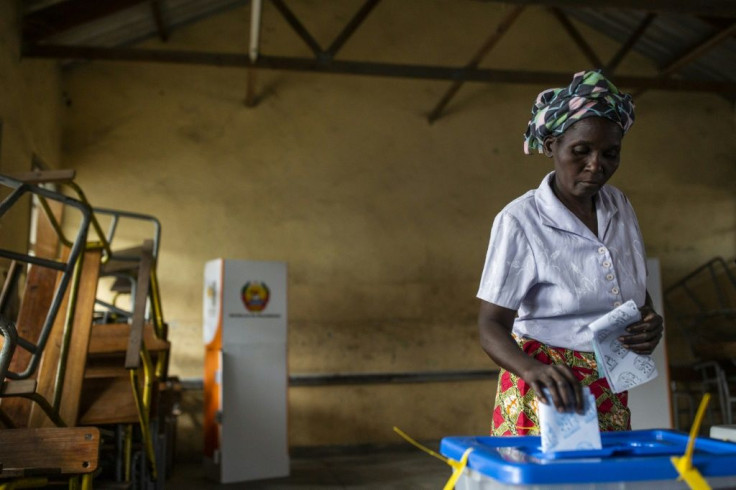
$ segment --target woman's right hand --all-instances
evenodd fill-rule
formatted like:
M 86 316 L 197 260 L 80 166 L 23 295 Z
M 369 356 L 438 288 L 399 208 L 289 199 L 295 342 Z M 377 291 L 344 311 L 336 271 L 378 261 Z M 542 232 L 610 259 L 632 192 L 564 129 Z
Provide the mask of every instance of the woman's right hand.
M 580 413 L 583 413 L 583 398 L 581 385 L 570 369 L 563 365 L 548 365 L 535 360 L 521 350 L 511 336 L 512 329 L 516 311 L 486 302 L 481 301 L 478 321 L 481 345 L 490 358 L 500 366 L 520 377 L 533 388 L 539 400 L 546 404 L 552 403 L 561 413 L 573 409 Z M 544 387 L 548 390 L 549 396 L 545 396 Z
M 534 364 L 520 374 L 521 378 L 532 387 L 541 403 L 554 405 L 559 412 L 574 410 L 579 413 L 583 413 L 584 407 L 582 388 L 580 383 L 569 368 L 563 365 L 549 365 L 533 360 Z

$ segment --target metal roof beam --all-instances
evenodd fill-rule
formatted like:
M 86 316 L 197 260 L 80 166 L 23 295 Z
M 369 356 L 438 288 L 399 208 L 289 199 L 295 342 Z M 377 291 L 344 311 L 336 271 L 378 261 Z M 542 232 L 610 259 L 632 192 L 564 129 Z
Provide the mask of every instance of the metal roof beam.
M 323 49 L 297 17 L 288 7 L 283 0 L 271 0 L 274 5 L 287 22 L 309 47 L 318 59 L 332 59 L 360 26 L 366 18 L 381 0 L 367 0 L 346 25 L 333 41 L 327 50 Z
M 470 61 L 465 67 L 467 69 L 473 69 L 477 67 L 482 60 L 500 40 L 521 14 L 525 8 L 524 6 L 517 6 L 505 16 L 497 26 L 495 30 L 476 53 Z M 452 99 L 463 85 L 464 81 L 459 80 L 454 82 L 428 116 L 428 122 L 431 124 L 439 117 L 446 106 Z
M 324 50 L 297 17 L 287 6 L 283 0 L 272 0 L 275 7 L 301 39 L 305 42 L 312 51 L 316 59 L 322 62 L 328 62 L 333 59 L 344 45 L 361 25 L 376 6 L 381 0 L 366 0 L 361 7 L 337 35 L 327 50 Z M 248 82 L 246 98 L 246 105 L 250 107 L 256 105 L 255 83 L 256 75 L 251 67 L 248 71 Z M 256 57 L 251 52 L 251 58 L 254 62 L 260 54 L 256 52 Z M 261 15 L 259 6 L 258 18 Z
M 694 46 L 677 58 L 661 69 L 660 76 L 667 76 L 671 74 L 685 66 L 714 47 L 730 37 L 736 32 L 736 21 L 728 27 L 719 31 L 712 36 L 701 43 Z
M 326 53 L 329 57 L 333 58 L 342 47 L 360 26 L 373 9 L 381 0 L 367 0 L 359 10 L 338 35 L 327 50 Z
M 736 31 L 736 21 L 728 27 L 721 30 L 702 42 L 692 47 L 676 59 L 672 61 L 667 65 L 661 68 L 657 76 L 658 79 L 666 80 L 670 79 L 670 76 L 725 40 L 732 36 Z M 635 97 L 641 95 L 647 88 L 643 87 L 633 94 Z
M 602 68 L 603 64 L 594 51 L 570 20 L 559 8 L 553 7 L 550 10 L 583 53 L 594 68 Z
M 656 17 L 656 14 L 652 13 L 648 13 L 629 37 L 606 65 L 604 71 L 608 74 L 613 74 L 620 63 L 635 45 Z
M 272 2 L 279 12 L 291 27 L 308 46 L 316 56 L 320 56 L 324 51 L 320 45 L 309 32 L 296 16 L 282 0 L 272 0 Z
M 27 57 L 96 60 L 170 63 L 267 69 L 332 74 L 347 74 L 435 80 L 465 81 L 487 83 L 513 83 L 563 86 L 569 84 L 569 73 L 516 70 L 484 69 L 459 67 L 331 60 L 292 57 L 260 56 L 254 63 L 247 54 L 128 48 L 108 48 L 81 46 L 47 45 L 24 46 L 23 55 Z M 736 82 L 727 82 L 624 76 L 617 76 L 614 81 L 621 87 L 688 91 L 703 91 L 727 93 L 736 93 Z
M 168 38 L 169 34 L 164 18 L 163 10 L 162 9 L 161 0 L 150 0 L 150 3 L 153 17 L 156 25 L 160 40 L 165 42 Z

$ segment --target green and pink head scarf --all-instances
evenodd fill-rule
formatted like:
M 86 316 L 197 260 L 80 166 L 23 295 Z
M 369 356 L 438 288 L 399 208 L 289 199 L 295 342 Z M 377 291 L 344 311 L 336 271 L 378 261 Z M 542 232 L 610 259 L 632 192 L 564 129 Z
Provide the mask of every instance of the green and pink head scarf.
M 588 117 L 603 117 L 617 123 L 625 134 L 634 122 L 634 106 L 631 96 L 622 92 L 610 81 L 598 71 L 584 71 L 575 74 L 569 87 L 547 89 L 539 94 L 532 109 L 532 116 L 525 134 L 524 153 L 529 154 L 535 149 L 542 153 L 542 145 L 546 137 L 560 135 L 575 122 Z

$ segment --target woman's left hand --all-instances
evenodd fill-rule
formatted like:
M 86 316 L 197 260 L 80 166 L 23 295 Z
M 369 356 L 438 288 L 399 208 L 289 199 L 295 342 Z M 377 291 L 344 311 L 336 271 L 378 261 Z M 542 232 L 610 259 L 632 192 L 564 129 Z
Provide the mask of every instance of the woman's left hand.
M 663 318 L 659 315 L 649 306 L 646 305 L 640 308 L 642 318 L 639 322 L 629 325 L 626 329 L 629 334 L 618 338 L 618 340 L 628 349 L 638 354 L 648 355 L 652 353 L 663 336 Z

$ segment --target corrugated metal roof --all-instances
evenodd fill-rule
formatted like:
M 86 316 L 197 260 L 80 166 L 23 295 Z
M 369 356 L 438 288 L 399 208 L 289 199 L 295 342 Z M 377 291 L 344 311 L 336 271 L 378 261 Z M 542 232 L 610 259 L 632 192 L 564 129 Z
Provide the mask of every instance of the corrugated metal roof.
M 166 36 L 165 32 L 227 10 L 249 4 L 249 0 L 107 0 L 103 2 L 88 0 L 29 0 L 24 3 L 26 10 L 26 41 L 52 45 L 113 48 L 129 46 L 147 39 Z M 634 45 L 633 50 L 652 60 L 655 67 L 665 68 L 726 28 L 734 29 L 729 10 L 726 16 L 711 20 L 679 13 L 658 12 L 654 19 Z M 672 78 L 694 80 L 698 90 L 717 90 L 731 94 L 731 84 L 736 83 L 736 38 L 730 35 L 697 56 L 672 74 Z M 541 6 L 568 5 L 560 10 L 570 18 L 587 25 L 621 43 L 625 43 L 647 15 L 646 11 L 611 8 L 618 4 L 612 1 L 602 2 L 607 8 L 578 7 L 582 4 L 573 2 L 574 8 L 569 7 L 570 2 L 559 0 L 505 0 L 510 3 L 535 4 Z M 717 89 L 705 87 L 702 82 L 729 82 L 726 88 Z M 89 19 L 89 13 L 93 9 L 100 17 Z M 467 59 L 459 59 L 456 67 L 464 66 Z M 309 70 L 309 60 L 298 60 Z M 666 5 L 668 0 L 659 0 L 657 5 Z M 523 76 L 512 74 L 515 79 L 523 80 Z M 233 53 L 240 51 L 233 44 Z M 286 8 L 284 2 L 279 2 L 282 9 Z M 462 2 L 457 2 L 457 8 L 462 8 Z M 239 44 L 248 36 L 245 32 Z M 159 9 L 157 19 L 155 8 Z
M 51 44 L 80 45 L 111 47 L 129 46 L 148 39 L 156 38 L 159 34 L 150 2 L 142 2 L 127 8 L 110 14 L 100 19 L 80 25 L 60 33 L 45 37 L 43 41 Z M 203 19 L 222 12 L 249 4 L 249 0 L 167 0 L 161 3 L 163 17 L 168 29 L 174 29 Z M 52 5 L 63 3 L 64 0 L 37 0 L 28 2 L 26 13 L 36 12 Z
M 697 45 L 718 33 L 719 29 L 705 21 L 696 17 L 674 14 L 658 14 L 632 49 L 655 62 L 656 66 L 663 68 Z M 736 38 L 731 37 L 708 51 L 680 70 L 678 75 L 690 78 L 725 81 L 736 81 Z M 623 43 L 636 28 L 646 15 L 646 12 L 636 12 L 615 10 L 575 9 L 566 9 L 566 14 Z

